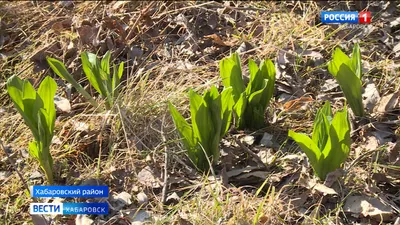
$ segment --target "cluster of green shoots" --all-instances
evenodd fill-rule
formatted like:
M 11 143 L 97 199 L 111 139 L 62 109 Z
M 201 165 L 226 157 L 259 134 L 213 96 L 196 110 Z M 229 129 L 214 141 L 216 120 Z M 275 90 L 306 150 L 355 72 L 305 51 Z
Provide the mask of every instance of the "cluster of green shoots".
M 212 87 L 210 91 L 206 91 L 202 98 L 191 90 L 189 94 L 192 126 L 187 122 L 170 103 L 170 111 L 183 143 L 193 164 L 201 170 L 207 169 L 219 161 L 219 151 L 218 144 L 230 126 L 231 121 L 237 129 L 257 129 L 265 127 L 265 111 L 273 95 L 275 82 L 275 67 L 271 60 L 262 61 L 259 66 L 250 58 L 248 65 L 249 71 L 249 83 L 245 87 L 239 55 L 235 53 L 228 57 L 220 60 L 220 75 L 224 89 L 219 97 L 216 87 Z M 296 141 L 300 147 L 306 154 L 317 176 L 322 180 L 326 179 L 327 174 L 337 169 L 347 159 L 350 149 L 351 142 L 350 135 L 350 125 L 346 107 L 332 118 L 331 103 L 327 102 L 318 112 L 314 122 L 314 127 L 311 140 L 307 135 L 296 133 L 290 130 L 288 135 Z M 361 97 L 361 59 L 359 47 L 356 43 L 351 59 L 338 48 L 334 50 L 332 61 L 328 64 L 328 69 L 338 82 L 355 115 L 360 116 L 364 115 Z M 222 120 L 225 126 L 221 128 L 220 124 Z M 209 98 L 211 92 L 215 98 Z M 229 117 L 224 115 L 229 113 Z
M 214 85 L 201 96 L 192 90 L 189 92 L 191 120 L 191 126 L 170 102 L 169 109 L 176 127 L 182 139 L 183 145 L 187 151 L 189 158 L 200 171 L 208 171 L 210 167 L 218 162 L 220 153 L 219 144 L 221 140 L 227 132 L 233 123 L 237 129 L 257 129 L 265 127 L 264 114 L 273 95 L 275 82 L 275 67 L 271 60 L 262 61 L 259 66 L 250 58 L 248 65 L 249 71 L 249 81 L 246 87 L 244 83 L 239 55 L 235 53 L 220 61 L 220 75 L 224 88 L 220 94 Z M 53 183 L 53 161 L 50 151 L 50 147 L 54 132 L 54 125 L 56 117 L 54 98 L 57 88 L 55 81 L 50 77 L 46 77 L 36 91 L 29 81 L 13 76 L 7 80 L 7 90 L 15 106 L 32 132 L 34 139 L 29 145 L 29 154 L 38 161 L 46 176 L 49 183 Z M 347 158 L 351 145 L 349 120 L 346 107 L 333 117 L 329 101 L 317 112 L 311 139 L 306 135 L 289 131 L 289 136 L 295 140 L 306 154 L 317 176 L 323 180 L 328 173 L 340 167 Z M 96 54 L 83 52 L 81 58 L 83 70 L 89 82 L 105 101 L 106 110 L 111 109 L 115 103 L 121 88 L 120 83 L 123 72 L 124 64 L 113 65 L 111 74 L 110 59 L 111 55 L 108 51 L 100 61 Z M 328 66 L 328 70 L 337 80 L 353 112 L 358 116 L 362 116 L 364 112 L 361 97 L 361 60 L 359 46 L 355 45 L 351 59 L 339 49 L 335 49 L 332 60 Z M 64 64 L 56 59 L 48 57 L 47 60 L 54 73 L 71 84 L 93 107 L 98 108 L 99 104 L 73 77 L 67 70 Z
M 48 183 L 53 184 L 53 160 L 50 151 L 50 147 L 54 132 L 54 127 L 56 116 L 56 111 L 54 103 L 54 98 L 57 88 L 56 82 L 50 77 L 46 77 L 42 82 L 36 92 L 29 80 L 22 80 L 15 76 L 11 76 L 7 82 L 7 90 L 14 104 L 18 111 L 22 116 L 26 124 L 30 129 L 35 140 L 29 144 L 29 152 L 32 157 L 38 161 L 47 178 Z M 90 83 L 93 87 L 106 101 L 106 109 L 111 109 L 117 98 L 120 88 L 120 83 L 123 72 L 124 65 L 122 62 L 118 67 L 113 65 L 113 76 L 110 75 L 110 52 L 106 53 L 101 61 L 92 53 L 82 52 L 81 57 L 83 70 Z M 73 77 L 67 70 L 64 64 L 58 60 L 50 57 L 46 59 L 53 71 L 60 77 L 68 81 L 78 92 L 84 96 L 93 107 L 98 108 L 99 106 L 95 100 Z
M 113 75 L 111 78 L 110 67 L 110 59 L 111 55 L 109 50 L 104 56 L 101 61 L 98 59 L 96 54 L 85 52 L 81 54 L 82 67 L 85 74 L 90 83 L 95 90 L 100 94 L 102 98 L 106 100 L 106 109 L 110 109 L 113 105 L 118 96 L 120 88 L 120 84 L 121 78 L 123 73 L 124 63 L 120 63 L 117 70 L 117 66 L 113 65 Z M 96 108 L 99 106 L 95 100 L 73 77 L 67 70 L 64 64 L 58 60 L 53 58 L 48 57 L 47 61 L 51 68 L 58 76 L 67 81 L 81 94 L 87 99 L 90 104 Z

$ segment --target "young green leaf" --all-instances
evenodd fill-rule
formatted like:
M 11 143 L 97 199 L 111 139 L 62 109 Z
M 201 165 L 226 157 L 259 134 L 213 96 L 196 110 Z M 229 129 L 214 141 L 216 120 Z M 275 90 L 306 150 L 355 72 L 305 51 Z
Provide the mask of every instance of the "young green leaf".
M 324 180 L 328 174 L 340 167 L 343 162 L 347 159 L 350 149 L 351 142 L 350 133 L 350 124 L 348 118 L 346 106 L 345 109 L 336 113 L 332 120 L 331 117 L 332 114 L 329 102 L 326 102 L 323 107 L 318 112 L 314 124 L 313 134 L 311 140 L 307 135 L 296 133 L 290 130 L 288 135 L 297 142 L 300 147 L 305 153 L 309 159 L 309 161 L 313 168 L 315 173 L 320 179 Z
M 306 135 L 305 134 L 297 133 L 291 130 L 289 130 L 288 136 L 292 138 L 300 147 L 306 155 L 315 172 L 319 175 L 320 168 L 321 166 L 320 162 L 321 152 L 317 145 Z
M 233 108 L 233 110 L 235 115 L 237 127 L 243 127 L 246 119 L 243 115 L 244 115 L 248 102 L 247 99 L 245 92 L 243 92 L 240 96 L 238 100 L 236 102 Z
M 169 104 L 170 111 L 176 127 L 181 135 L 184 139 L 183 143 L 188 151 L 189 158 L 199 170 L 206 171 L 210 166 L 209 162 L 214 163 L 218 162 L 220 154 L 219 147 L 219 143 L 222 137 L 226 132 L 228 130 L 231 118 L 231 112 L 233 104 L 232 88 L 227 88 L 220 94 L 215 86 L 213 86 L 201 96 L 192 90 L 189 91 L 190 108 L 192 125 L 191 127 L 170 103 Z
M 233 97 L 235 104 L 233 110 L 235 115 L 236 125 L 237 129 L 250 128 L 257 129 L 262 127 L 265 125 L 264 118 L 264 113 L 273 94 L 275 81 L 275 68 L 271 60 L 262 61 L 259 68 L 254 61 L 250 59 L 248 64 L 250 77 L 246 88 L 243 83 L 239 56 L 236 52 L 228 58 L 224 58 L 220 63 L 220 75 L 222 79 L 222 82 L 225 88 L 232 87 L 233 89 Z
M 244 83 L 243 81 L 241 69 L 240 60 L 238 53 L 233 53 L 230 58 L 225 58 L 220 61 L 220 76 L 221 76 L 224 87 L 228 87 L 232 86 L 233 90 L 232 94 L 235 102 L 239 99 L 240 95 L 245 89 Z
M 174 123 L 181 136 L 183 137 L 184 145 L 189 149 L 194 148 L 196 145 L 197 140 L 196 139 L 194 135 L 192 127 L 191 127 L 183 117 L 170 102 L 168 104 L 170 113 L 171 113 Z
M 54 101 L 54 97 L 56 93 L 57 87 L 57 85 L 55 81 L 50 77 L 46 77 L 41 83 L 38 89 L 38 93 L 43 102 L 43 114 L 46 114 L 46 122 L 49 127 L 48 128 L 48 134 L 52 136 L 53 134 L 55 121 L 56 113 Z
M 93 107 L 98 108 L 98 104 L 97 103 L 85 89 L 77 82 L 67 70 L 64 64 L 58 60 L 53 58 L 47 57 L 47 61 L 51 68 L 58 76 L 67 81 L 81 94 L 86 98 Z
M 232 89 L 233 88 L 229 87 L 225 89 L 224 89 L 221 94 L 221 115 L 222 119 L 221 126 L 221 131 L 220 135 L 221 137 L 225 135 L 228 130 L 229 129 L 232 116 L 232 110 L 234 103 L 234 101 L 232 95 Z
M 46 77 L 41 83 L 37 92 L 27 80 L 22 80 L 15 76 L 11 76 L 7 82 L 7 90 L 15 106 L 32 132 L 35 140 L 29 144 L 29 154 L 38 161 L 46 176 L 49 183 L 53 183 L 53 161 L 50 152 L 50 146 L 53 136 L 56 113 L 54 103 L 54 96 L 56 92 L 57 86 L 54 80 L 50 77 Z
M 268 59 L 267 59 L 260 64 L 260 72 L 263 78 L 267 80 L 267 84 L 265 92 L 262 97 L 264 103 L 264 107 L 265 109 L 268 105 L 273 95 L 274 91 L 276 72 L 275 67 L 272 61 Z
M 81 55 L 82 67 L 84 72 L 90 83 L 97 92 L 104 97 L 107 95 L 105 88 L 103 85 L 103 81 L 102 76 L 100 73 L 97 56 L 94 54 L 86 52 L 83 52 Z
M 354 46 L 352 54 L 352 66 L 353 70 L 358 78 L 361 80 L 362 76 L 362 70 L 361 59 L 361 55 L 359 45 L 357 42 Z
M 17 110 L 22 116 L 25 122 L 32 132 L 33 136 L 37 139 L 39 138 L 39 135 L 36 124 L 37 120 L 36 114 L 37 116 L 38 109 L 35 110 L 33 106 L 35 105 L 36 97 L 37 94 L 33 88 L 29 81 L 23 81 L 19 78 L 14 75 L 7 80 L 7 90 Z
M 328 138 L 330 124 L 330 120 L 332 120 L 332 113 L 330 103 L 329 101 L 326 101 L 324 105 L 321 109 L 319 109 L 315 118 L 313 127 L 312 138 L 313 142 L 316 143 L 319 149 L 324 149 L 325 146 Z
M 336 78 L 350 106 L 354 112 L 355 115 L 359 116 L 363 116 L 364 112 L 364 110 L 362 100 L 362 96 L 361 92 L 362 86 L 361 82 L 355 74 L 351 70 L 346 64 L 342 64 L 337 74 Z
M 350 133 L 350 127 L 347 114 L 347 110 L 345 108 L 343 111 L 337 112 L 334 118 L 333 118 L 329 133 L 329 138 L 325 147 L 322 152 L 324 156 L 324 161 L 326 162 L 323 167 L 321 173 L 324 178 L 328 173 L 340 167 L 341 164 L 347 159 L 350 149 L 351 142 Z
M 335 49 L 333 55 L 333 59 L 329 62 L 328 67 L 328 71 L 335 77 L 339 84 L 351 108 L 356 116 L 364 116 L 364 108 L 363 108 L 361 91 L 362 87 L 361 78 L 362 77 L 361 60 L 360 52 L 358 44 L 356 44 L 353 49 L 353 55 L 351 59 L 338 48 Z
M 110 51 L 107 51 L 105 55 L 104 55 L 102 60 L 101 61 L 101 67 L 102 71 L 104 71 L 108 76 L 109 78 L 110 72 L 110 59 L 111 55 Z

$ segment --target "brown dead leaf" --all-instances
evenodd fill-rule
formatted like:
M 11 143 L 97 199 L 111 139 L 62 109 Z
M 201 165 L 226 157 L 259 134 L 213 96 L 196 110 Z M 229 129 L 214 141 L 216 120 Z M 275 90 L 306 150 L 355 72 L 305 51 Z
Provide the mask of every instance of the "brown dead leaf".
M 389 154 L 389 162 L 395 165 L 400 165 L 400 139 L 398 140 L 397 140 L 396 144 L 390 149 Z
M 365 145 L 364 146 L 365 149 L 369 151 L 371 150 L 375 150 L 379 145 L 379 141 L 378 140 L 375 136 L 371 135 L 369 135 L 368 137 L 367 135 L 367 140 Z
M 302 173 L 298 181 L 298 184 L 310 190 L 311 190 L 314 194 L 316 190 L 324 195 L 329 195 L 338 194 L 334 189 L 329 187 L 324 184 L 319 183 L 319 181 L 315 178 L 313 178 L 303 173 Z
M 72 19 L 65 19 L 65 20 L 54 23 L 51 28 L 53 30 L 57 33 L 58 33 L 64 30 L 69 29 L 71 28 L 73 21 L 72 23 Z
M 332 172 L 328 173 L 326 178 L 324 182 L 324 185 L 328 187 L 331 187 L 338 179 L 344 175 L 344 170 L 341 168 L 339 168 L 337 169 Z
M 400 97 L 399 95 L 400 91 L 396 91 L 398 92 L 390 94 L 382 97 L 379 102 L 374 109 L 374 112 L 379 113 L 384 113 L 388 111 L 390 111 L 398 107 L 399 107 Z
M 236 179 L 240 180 L 242 179 L 246 179 L 250 177 L 254 177 L 264 179 L 270 174 L 270 172 L 264 171 L 253 171 L 248 173 L 242 174 L 236 177 Z
M 226 46 L 230 47 L 234 45 L 234 43 L 226 41 L 224 41 L 216 34 L 213 34 L 204 36 L 206 38 L 212 39 L 214 43 L 215 43 L 222 46 Z
M 315 101 L 310 97 L 300 97 L 300 98 L 286 102 L 283 106 L 284 110 L 288 112 L 306 108 L 310 102 Z
M 337 194 L 335 195 L 339 194 L 332 188 L 326 186 L 326 185 L 318 183 L 317 182 L 313 188 L 313 190 L 316 190 L 325 195 L 330 195 Z
M 387 221 L 388 220 L 393 216 L 393 212 L 391 207 L 382 203 L 379 199 L 365 196 L 349 196 L 346 200 L 345 204 L 343 208 L 345 212 L 351 213 L 355 216 L 357 217 L 361 215 L 365 217 L 370 217 L 379 220 L 383 219 L 383 221 Z
M 137 177 L 139 182 L 146 186 L 154 188 L 159 188 L 161 187 L 161 183 L 160 179 L 156 176 L 154 171 L 148 166 L 147 166 L 138 173 L 138 177 Z
M 363 104 L 367 110 L 368 112 L 372 112 L 374 108 L 380 100 L 381 98 L 377 89 L 374 83 L 370 83 L 366 85 L 364 93 L 362 94 L 363 100 Z
M 229 178 L 237 176 L 241 174 L 243 174 L 251 172 L 254 170 L 260 169 L 258 167 L 252 166 L 254 167 L 248 166 L 248 167 L 236 169 L 232 170 L 227 172 L 227 175 Z
M 306 202 L 309 195 L 310 195 L 310 192 L 311 191 L 307 190 L 303 192 L 298 196 L 295 197 L 297 198 L 290 199 L 291 204 L 297 208 L 303 207 L 305 202 Z
M 89 26 L 90 25 L 83 25 L 77 29 L 79 35 L 81 40 L 82 44 L 87 45 L 92 44 L 95 46 L 99 45 L 98 44 L 97 35 L 97 28 Z
M 114 31 L 121 36 L 121 37 L 123 40 L 126 36 L 127 35 L 125 30 L 124 27 L 119 19 L 114 17 L 113 18 L 107 17 L 105 18 L 104 19 L 104 26 L 109 29 Z

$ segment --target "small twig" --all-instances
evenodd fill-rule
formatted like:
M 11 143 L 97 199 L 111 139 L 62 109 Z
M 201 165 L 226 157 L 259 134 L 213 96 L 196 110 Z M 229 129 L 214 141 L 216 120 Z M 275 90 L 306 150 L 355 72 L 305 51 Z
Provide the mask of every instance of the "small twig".
M 251 155 L 255 160 L 257 163 L 261 164 L 263 168 L 267 168 L 267 167 L 263 162 L 259 156 L 252 151 L 241 142 L 241 141 L 234 137 L 235 142 L 247 153 Z
M 164 154 L 165 160 L 164 158 L 165 163 L 164 170 L 164 183 L 162 191 L 162 203 L 165 204 L 166 204 L 168 185 L 169 176 L 168 175 L 168 168 L 169 152 L 167 146 L 168 145 L 164 145 Z M 160 132 L 162 139 L 162 140 L 165 144 L 167 141 L 167 140 L 164 133 L 165 115 L 166 114 L 164 114 L 161 126 L 161 132 Z

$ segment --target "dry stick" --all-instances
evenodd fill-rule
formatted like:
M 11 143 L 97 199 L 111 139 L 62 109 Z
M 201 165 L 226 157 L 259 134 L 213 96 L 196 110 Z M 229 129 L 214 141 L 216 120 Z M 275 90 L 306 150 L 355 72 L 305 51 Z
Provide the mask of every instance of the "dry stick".
M 168 158 L 169 160 L 168 152 L 169 154 L 167 146 L 165 144 L 167 141 L 167 140 L 164 133 L 165 115 L 166 114 L 164 114 L 161 126 L 161 132 L 162 141 L 164 142 L 164 149 L 165 153 L 164 158 L 165 156 L 164 177 L 164 185 L 162 191 L 162 203 L 165 204 L 166 204 L 166 199 L 167 199 L 166 195 L 167 195 L 168 178 Z
M 267 168 L 267 167 L 262 161 L 259 156 L 252 151 L 244 145 L 241 141 L 234 137 L 235 142 L 239 145 L 242 149 L 253 157 L 257 163 L 261 164 L 263 168 Z
M 29 193 L 31 193 L 30 189 L 27 183 L 20 172 L 19 171 L 15 165 L 15 164 L 6 150 L 4 146 L 2 141 L 0 139 L 0 145 L 4 152 L 5 152 L 7 159 L 8 160 L 10 164 L 16 172 L 23 184 L 25 188 L 28 192 Z M 40 216 L 44 219 L 42 220 L 45 221 L 46 225 L 48 225 L 46 218 L 42 215 Z

